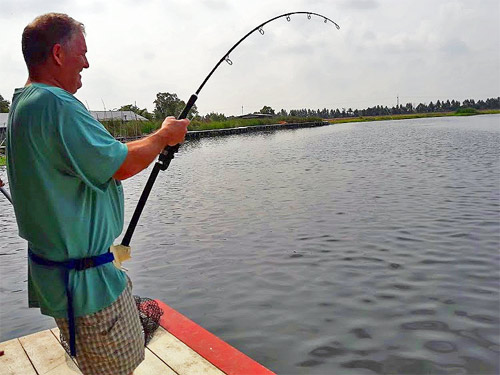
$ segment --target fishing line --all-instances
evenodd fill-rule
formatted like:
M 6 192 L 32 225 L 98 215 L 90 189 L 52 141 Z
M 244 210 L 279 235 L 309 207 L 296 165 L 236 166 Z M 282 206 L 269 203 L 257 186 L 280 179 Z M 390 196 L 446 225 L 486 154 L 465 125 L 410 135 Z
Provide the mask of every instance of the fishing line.
M 163 150 L 154 166 L 150 176 L 145 186 L 126 232 L 122 241 L 121 246 L 128 247 L 137 224 L 143 209 L 148 198 L 154 183 L 160 170 L 166 170 L 174 156 L 178 151 L 180 144 L 173 146 L 168 146 Z M 244 36 L 227 51 L 203 81 L 194 94 L 192 94 L 183 110 L 177 119 L 184 119 L 195 103 L 201 90 L 222 62 L 232 65 L 233 63 L 229 57 L 232 51 L 236 48 L 248 37 L 256 31 L 263 35 L 265 34 L 264 27 L 265 25 L 278 19 L 285 17 L 289 23 L 292 19 L 291 15 L 302 14 L 306 14 L 309 21 L 315 16 L 323 19 L 325 24 L 329 22 L 333 24 L 339 30 L 340 26 L 329 18 L 320 14 L 312 12 L 290 12 L 272 18 L 259 25 L 253 29 Z

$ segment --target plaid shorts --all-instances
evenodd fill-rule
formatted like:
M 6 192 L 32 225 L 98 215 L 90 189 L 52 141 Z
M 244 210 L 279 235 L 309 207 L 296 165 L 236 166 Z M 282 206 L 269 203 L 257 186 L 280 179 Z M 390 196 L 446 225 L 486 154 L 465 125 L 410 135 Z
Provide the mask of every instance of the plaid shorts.
M 94 314 L 76 318 L 76 360 L 81 371 L 86 375 L 129 375 L 144 359 L 145 354 L 143 329 L 139 318 L 139 314 L 132 293 L 132 284 L 129 278 L 127 287 L 113 304 Z M 57 318 L 56 323 L 64 339 L 69 342 L 68 320 Z

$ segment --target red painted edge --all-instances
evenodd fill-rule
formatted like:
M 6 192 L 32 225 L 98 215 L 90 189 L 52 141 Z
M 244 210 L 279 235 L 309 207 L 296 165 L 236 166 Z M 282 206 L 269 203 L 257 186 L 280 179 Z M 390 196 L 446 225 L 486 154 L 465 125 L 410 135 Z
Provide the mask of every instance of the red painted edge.
M 169 306 L 158 300 L 155 300 L 164 312 L 160 319 L 160 325 L 166 330 L 192 349 L 226 374 L 231 375 L 276 375 L 274 373 L 260 364 L 239 351 L 186 317 Z

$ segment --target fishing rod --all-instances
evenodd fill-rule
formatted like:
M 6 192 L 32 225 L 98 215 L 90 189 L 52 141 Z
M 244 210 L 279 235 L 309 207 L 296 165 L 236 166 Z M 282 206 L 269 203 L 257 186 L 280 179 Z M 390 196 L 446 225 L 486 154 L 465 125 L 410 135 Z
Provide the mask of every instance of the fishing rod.
M 139 200 L 129 225 L 120 245 L 114 247 L 122 247 L 121 251 L 126 253 L 125 259 L 130 258 L 130 249 L 128 248 L 133 234 L 151 190 L 154 183 L 160 170 L 166 170 L 169 166 L 171 161 L 174 157 L 174 154 L 178 152 L 180 144 L 173 146 L 167 146 L 160 154 L 158 160 L 155 164 Z M 323 19 L 325 24 L 329 22 L 333 24 L 339 30 L 340 26 L 329 18 L 320 14 L 312 12 L 303 11 L 296 12 L 286 13 L 272 18 L 259 25 L 253 29 L 244 36 L 226 52 L 223 56 L 203 81 L 194 94 L 192 94 L 183 110 L 177 119 L 182 119 L 186 118 L 188 113 L 196 101 L 200 92 L 215 71 L 224 61 L 231 65 L 233 64 L 229 57 L 230 53 L 244 41 L 248 37 L 258 30 L 264 36 L 264 31 L 263 27 L 267 24 L 284 16 L 289 23 L 291 20 L 291 15 L 300 14 L 305 14 L 309 20 L 314 16 L 318 17 Z
M 0 190 L 3 194 L 10 202 L 12 205 L 12 199 L 10 195 L 5 189 L 6 188 L 0 187 Z

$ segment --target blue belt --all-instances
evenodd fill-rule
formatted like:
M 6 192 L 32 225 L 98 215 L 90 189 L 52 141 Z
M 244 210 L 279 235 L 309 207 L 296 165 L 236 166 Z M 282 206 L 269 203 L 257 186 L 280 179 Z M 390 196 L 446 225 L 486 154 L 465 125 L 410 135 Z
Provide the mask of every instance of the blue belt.
M 90 268 L 96 267 L 113 261 L 114 257 L 113 253 L 109 252 L 97 256 L 75 259 L 70 259 L 66 261 L 52 261 L 39 256 L 33 253 L 31 249 L 28 249 L 28 253 L 29 257 L 34 263 L 45 266 L 63 268 L 64 270 L 64 282 L 67 296 L 68 314 L 68 319 L 70 338 L 70 351 L 72 356 L 76 356 L 76 339 L 75 341 L 76 331 L 73 304 L 73 297 L 69 285 L 69 271 L 72 270 L 81 271 Z

